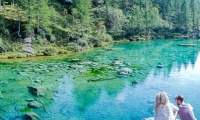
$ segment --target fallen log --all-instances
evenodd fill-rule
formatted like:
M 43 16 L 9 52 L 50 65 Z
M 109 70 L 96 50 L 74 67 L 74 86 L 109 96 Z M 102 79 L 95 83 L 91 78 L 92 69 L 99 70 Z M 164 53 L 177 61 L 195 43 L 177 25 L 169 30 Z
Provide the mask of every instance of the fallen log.
M 178 44 L 178 46 L 183 46 L 190 47 L 197 46 L 197 44 Z

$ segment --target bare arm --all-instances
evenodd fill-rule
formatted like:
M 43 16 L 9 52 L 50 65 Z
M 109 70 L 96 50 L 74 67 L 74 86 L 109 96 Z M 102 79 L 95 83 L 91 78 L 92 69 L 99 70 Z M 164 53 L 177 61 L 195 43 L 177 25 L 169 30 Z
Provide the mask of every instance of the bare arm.
M 179 110 L 179 108 L 173 104 L 171 104 L 172 108 L 174 112 L 178 112 Z

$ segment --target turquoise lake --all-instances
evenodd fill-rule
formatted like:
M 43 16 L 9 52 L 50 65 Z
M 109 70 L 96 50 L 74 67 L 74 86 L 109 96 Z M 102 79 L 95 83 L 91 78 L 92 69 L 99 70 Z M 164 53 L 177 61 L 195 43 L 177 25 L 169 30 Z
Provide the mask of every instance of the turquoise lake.
M 98 48 L 91 51 L 84 52 L 68 56 L 62 56 L 54 57 L 22 59 L 14 60 L 0 60 L 0 120 L 24 120 L 24 115 L 28 112 L 34 112 L 44 120 L 142 120 L 143 118 L 154 117 L 154 100 L 157 92 L 164 91 L 168 94 L 171 102 L 175 104 L 174 97 L 179 94 L 182 94 L 185 98 L 185 102 L 189 103 L 193 106 L 195 115 L 197 119 L 200 119 L 200 103 L 199 99 L 200 93 L 199 89 L 200 83 L 200 39 L 193 40 L 171 39 L 169 40 L 159 40 L 118 44 L 111 45 L 104 48 Z M 29 105 L 31 101 L 36 101 L 42 104 L 42 106 L 35 108 Z M 132 72 L 127 74 L 119 74 L 119 71 L 124 68 L 128 68 L 132 70 Z M 36 94 L 29 87 L 37 87 L 43 89 Z M 195 46 L 179 46 L 179 44 L 195 44 Z

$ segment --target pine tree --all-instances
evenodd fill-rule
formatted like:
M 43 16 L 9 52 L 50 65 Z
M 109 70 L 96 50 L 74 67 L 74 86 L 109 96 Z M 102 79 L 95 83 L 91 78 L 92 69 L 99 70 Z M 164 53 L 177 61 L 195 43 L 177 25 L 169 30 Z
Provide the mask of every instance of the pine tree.
M 181 7 L 180 20 L 180 24 L 183 25 L 182 28 L 187 31 L 188 31 L 189 27 L 189 22 L 190 14 L 189 10 L 190 12 L 189 7 L 189 5 L 188 0 L 183 0 L 182 6 Z
M 83 23 L 87 26 L 90 26 L 88 25 L 92 22 L 91 15 L 91 10 L 90 12 L 92 5 L 92 4 L 91 0 L 74 0 L 73 3 L 73 8 L 75 8 L 74 11 L 75 9 L 79 12 L 78 13 L 80 16 L 82 23 Z

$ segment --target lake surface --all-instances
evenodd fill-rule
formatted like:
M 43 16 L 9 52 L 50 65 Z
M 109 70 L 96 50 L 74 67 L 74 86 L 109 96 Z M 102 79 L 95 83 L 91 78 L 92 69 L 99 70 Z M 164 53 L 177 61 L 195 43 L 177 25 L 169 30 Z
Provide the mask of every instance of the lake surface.
M 41 119 L 48 120 L 141 120 L 142 118 L 153 117 L 154 102 L 155 96 L 157 92 L 163 91 L 167 92 L 171 102 L 175 104 L 174 97 L 178 94 L 184 95 L 185 101 L 189 103 L 193 106 L 196 117 L 200 120 L 200 103 L 199 99 L 200 93 L 199 89 L 200 83 L 200 40 L 157 40 L 153 41 L 137 42 L 130 43 L 118 44 L 74 55 L 45 58 L 14 60 L 0 60 L 0 120 L 8 120 L 15 119 L 19 120 L 24 119 L 23 115 L 28 112 L 33 112 L 40 116 Z M 125 74 L 120 74 L 119 71 L 124 68 L 129 68 L 134 72 Z M 35 108 L 29 104 L 34 101 L 36 101 L 42 104 L 39 108 Z M 37 87 L 42 89 L 39 93 L 35 94 L 30 88 Z M 185 47 L 187 46 L 178 46 L 178 44 L 197 44 L 197 46 Z

